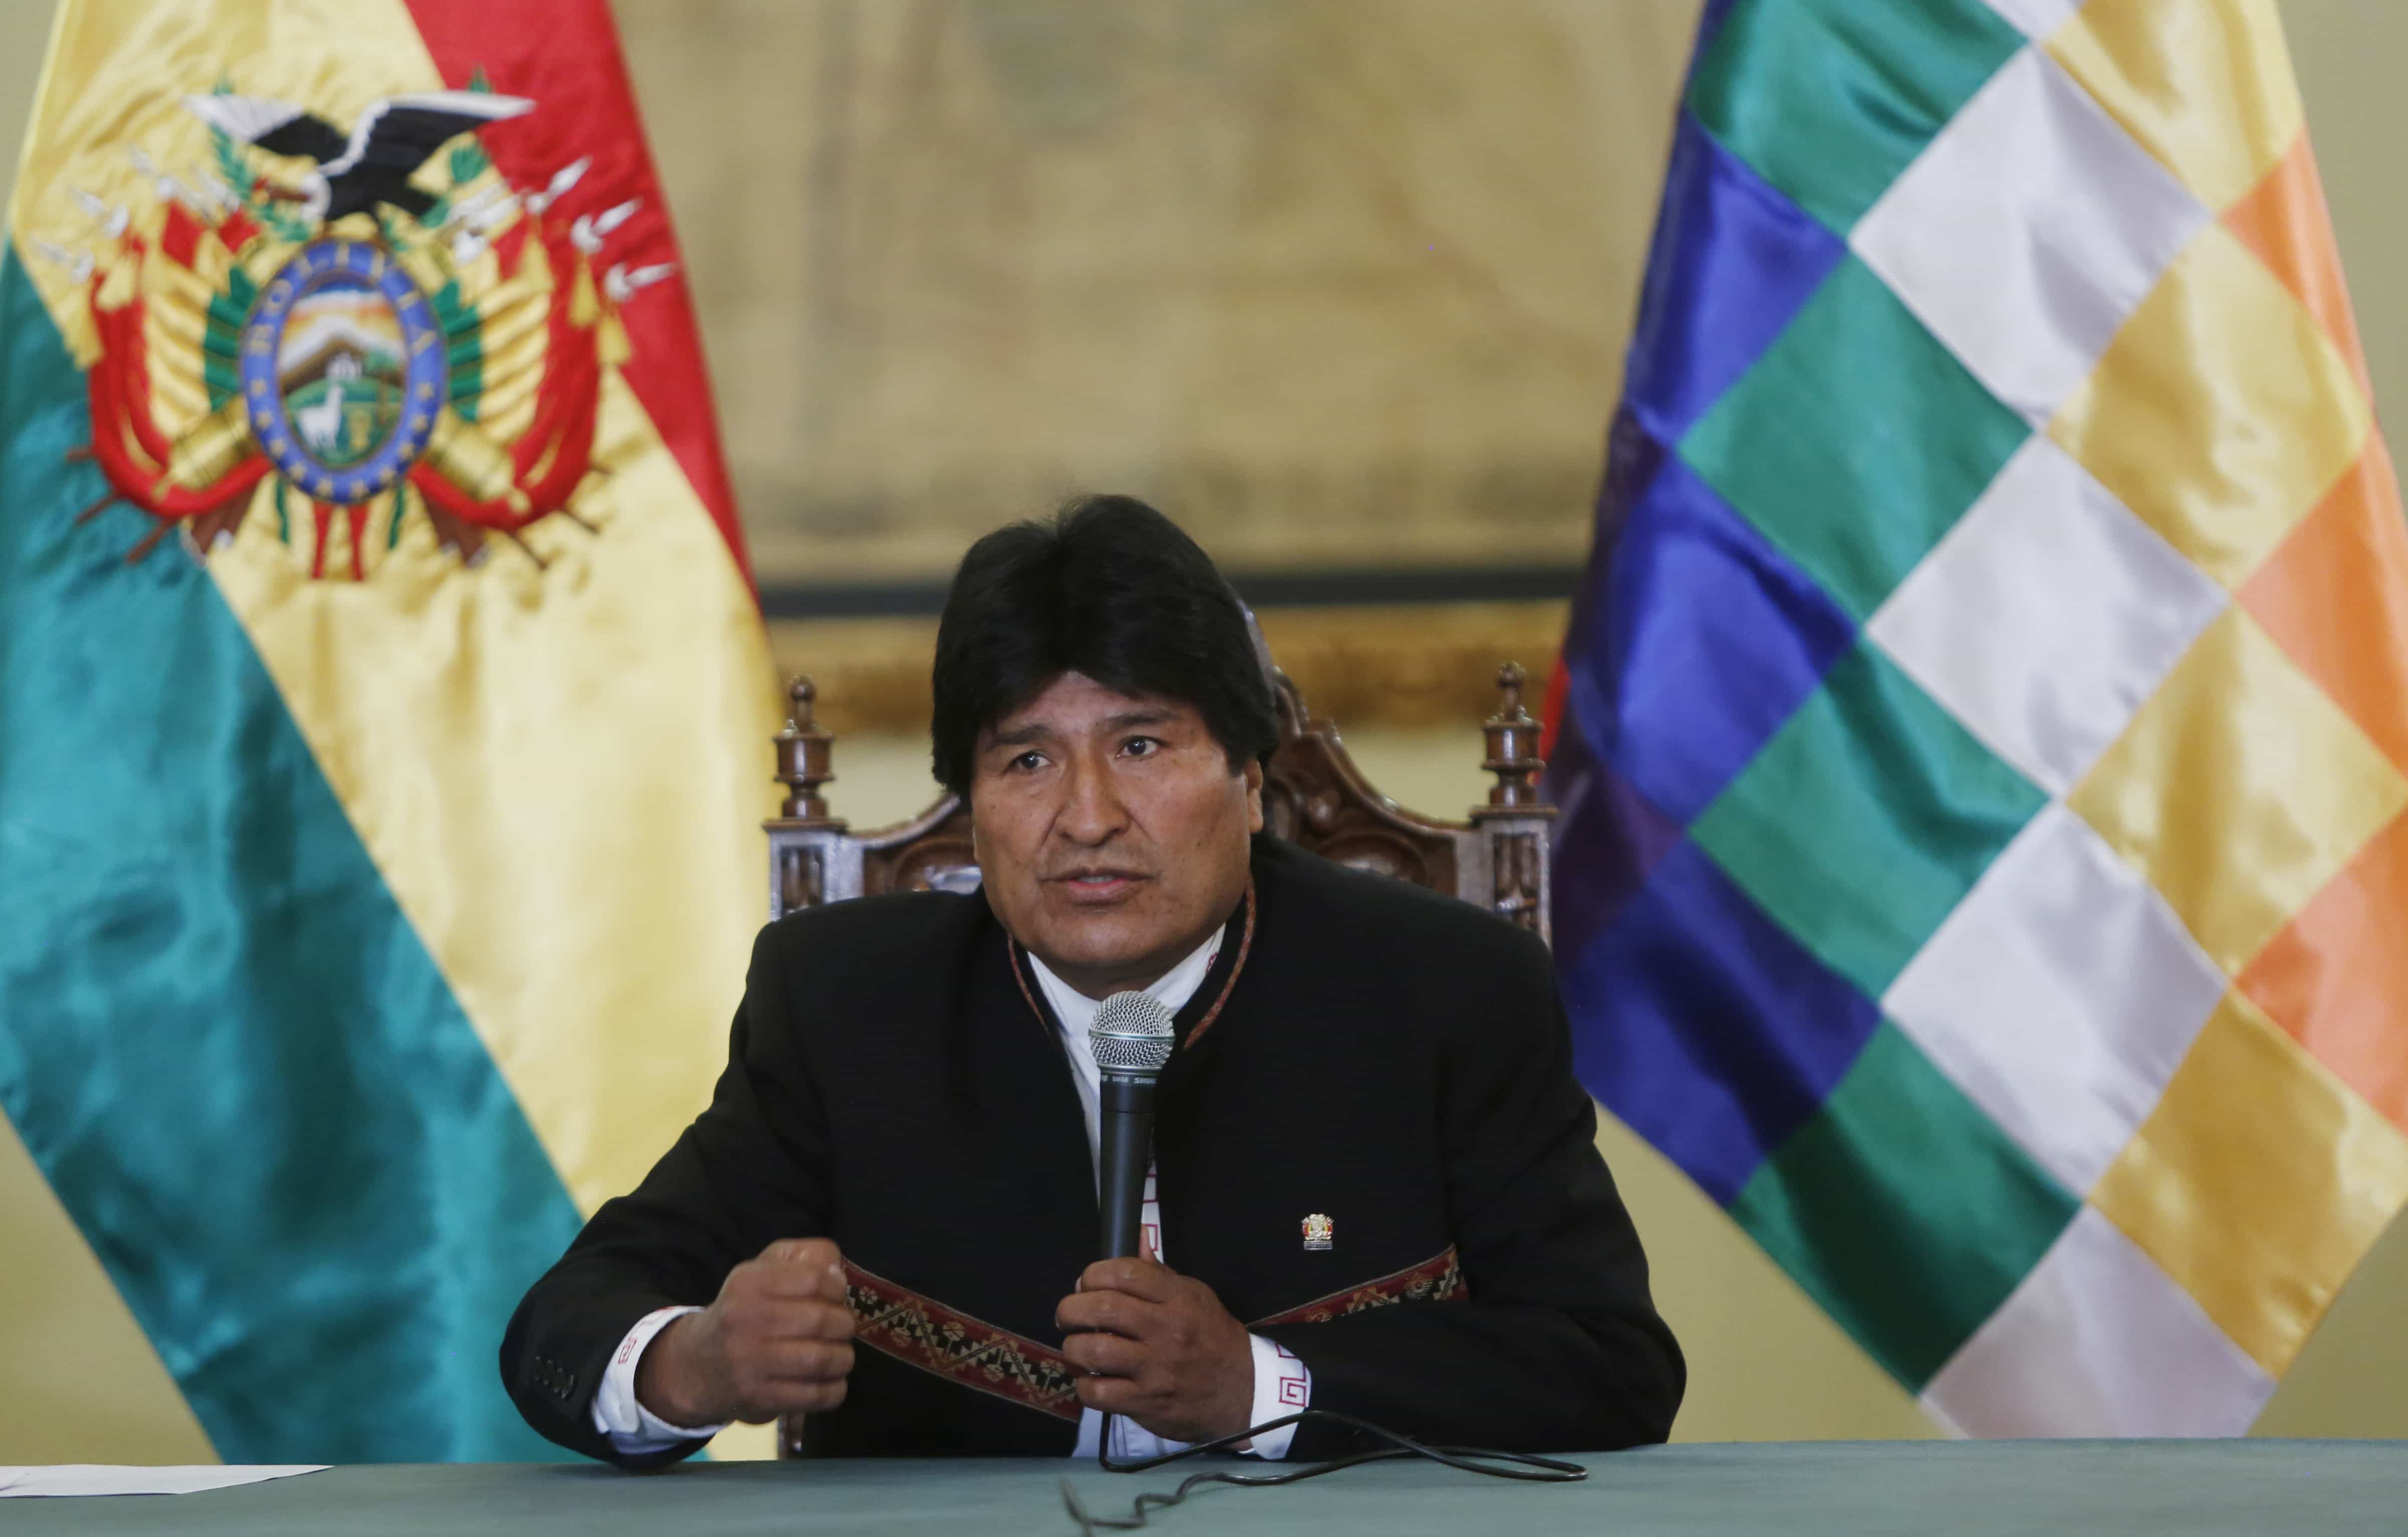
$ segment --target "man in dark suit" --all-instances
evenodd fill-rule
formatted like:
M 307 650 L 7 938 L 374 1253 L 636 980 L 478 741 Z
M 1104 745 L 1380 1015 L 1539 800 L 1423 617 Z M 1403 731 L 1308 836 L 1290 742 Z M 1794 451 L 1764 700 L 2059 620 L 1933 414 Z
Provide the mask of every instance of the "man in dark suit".
M 796 912 L 760 935 L 715 1099 L 634 1193 L 605 1204 L 514 1315 L 500 1352 L 504 1381 L 531 1425 L 564 1446 L 638 1467 L 684 1457 L 724 1422 L 803 1415 L 806 1447 L 820 1454 L 1065 1454 L 1096 1449 L 1108 1413 L 1123 1455 L 1233 1435 L 1310 1405 L 1439 1442 L 1514 1449 L 1598 1449 L 1663 1439 L 1684 1385 L 1681 1354 L 1652 1305 L 1641 1249 L 1600 1156 L 1543 944 L 1471 905 L 1322 861 L 1263 833 L 1261 790 L 1276 717 L 1240 605 L 1201 551 L 1160 513 L 1125 498 L 1097 498 L 980 540 L 958 570 L 939 630 L 933 730 L 937 776 L 970 805 L 982 892 L 882 897 Z M 1096 1261 L 1096 1070 L 1085 1036 L 1101 998 L 1141 988 L 1172 1009 L 1179 1044 L 1161 1078 L 1145 1257 Z M 1354 1444 L 1345 1427 L 1310 1419 L 1248 1444 L 1256 1457 L 1325 1456 Z

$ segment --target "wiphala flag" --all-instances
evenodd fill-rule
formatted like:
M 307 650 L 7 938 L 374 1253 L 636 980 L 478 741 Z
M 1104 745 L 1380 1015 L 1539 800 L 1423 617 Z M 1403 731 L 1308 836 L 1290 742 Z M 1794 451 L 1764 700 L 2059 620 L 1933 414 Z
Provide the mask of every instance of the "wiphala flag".
M 1565 651 L 1556 935 L 1586 1082 L 1688 1173 L 1946 1427 L 1980 1435 L 2236 1433 L 2249 1425 L 2352 1268 L 2408 1197 L 2408 549 L 2272 0 L 1741 0 L 1709 6 L 1681 113 L 1599 515 L 1596 560 Z

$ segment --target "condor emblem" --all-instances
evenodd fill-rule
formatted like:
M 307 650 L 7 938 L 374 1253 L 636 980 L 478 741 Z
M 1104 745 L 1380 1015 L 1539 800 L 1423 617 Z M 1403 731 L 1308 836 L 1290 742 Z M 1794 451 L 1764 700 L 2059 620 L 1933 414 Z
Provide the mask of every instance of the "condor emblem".
M 1330 1251 L 1333 1247 L 1334 1226 L 1330 1217 L 1322 1214 L 1313 1214 L 1306 1216 L 1302 1221 L 1303 1249 L 1309 1252 Z

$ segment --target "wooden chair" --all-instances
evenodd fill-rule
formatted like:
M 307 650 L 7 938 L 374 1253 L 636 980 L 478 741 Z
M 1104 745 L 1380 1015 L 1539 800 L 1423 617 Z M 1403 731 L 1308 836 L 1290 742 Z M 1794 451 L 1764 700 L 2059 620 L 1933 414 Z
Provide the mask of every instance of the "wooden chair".
M 1477 902 L 1551 941 L 1549 838 L 1554 808 L 1543 804 L 1535 780 L 1544 766 L 1537 752 L 1541 725 L 1523 705 L 1525 672 L 1511 663 L 1498 670 L 1498 709 L 1484 723 L 1484 768 L 1498 782 L 1463 823 L 1432 819 L 1406 810 L 1370 785 L 1346 752 L 1334 723 L 1312 718 L 1296 685 L 1266 659 L 1278 711 L 1278 740 L 1266 772 L 1265 814 L 1269 830 L 1326 857 Z M 814 686 L 807 677 L 791 683 L 792 718 L 775 740 L 778 781 L 788 788 L 780 817 L 764 823 L 769 844 L 769 909 L 772 919 L 801 907 L 902 890 L 975 891 L 980 878 L 972 850 L 968 809 L 949 794 L 915 818 L 889 827 L 858 833 L 829 813 L 821 789 L 832 780 L 832 734 L 813 722 Z

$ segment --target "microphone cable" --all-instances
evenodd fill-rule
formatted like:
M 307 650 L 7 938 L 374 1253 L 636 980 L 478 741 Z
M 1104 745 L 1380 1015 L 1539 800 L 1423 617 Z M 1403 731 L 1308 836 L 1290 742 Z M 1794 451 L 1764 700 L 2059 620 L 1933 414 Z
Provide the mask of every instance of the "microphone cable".
M 1190 1475 L 1168 1493 L 1152 1489 L 1138 1494 L 1128 1516 L 1098 1516 L 1088 1511 L 1067 1476 L 1059 1482 L 1067 1511 L 1085 1537 L 1094 1537 L 1098 1530 L 1132 1530 L 1146 1527 L 1148 1508 L 1168 1508 L 1182 1502 L 1197 1487 L 1217 1483 L 1247 1487 L 1268 1487 L 1293 1484 L 1369 1462 L 1406 1458 L 1425 1458 L 1469 1473 L 1525 1482 L 1562 1484 L 1585 1480 L 1589 1472 L 1579 1464 L 1531 1455 L 1480 1448 L 1429 1445 L 1359 1418 L 1333 1411 L 1306 1409 L 1215 1440 L 1149 1458 L 1115 1461 L 1110 1454 L 1113 1415 L 1105 1415 L 1098 1444 L 1097 1463 L 1104 1471 L 1119 1473 L 1141 1472 L 1189 1458 L 1228 1449 L 1255 1436 L 1311 1420 L 1344 1425 L 1389 1444 L 1278 1473 L 1248 1474 L 1215 1471 Z

